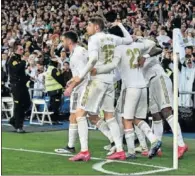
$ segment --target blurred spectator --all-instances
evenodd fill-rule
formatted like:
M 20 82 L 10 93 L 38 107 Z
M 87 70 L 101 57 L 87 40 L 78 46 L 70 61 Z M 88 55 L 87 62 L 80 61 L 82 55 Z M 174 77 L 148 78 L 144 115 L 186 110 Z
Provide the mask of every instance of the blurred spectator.
M 160 34 L 157 38 L 158 41 L 161 47 L 164 47 L 170 44 L 171 42 L 171 38 L 167 36 L 166 31 L 165 33 L 165 28 L 163 27 L 161 27 L 160 32 Z
M 193 90 L 193 85 L 195 81 L 195 63 L 194 65 L 192 58 L 193 60 L 192 55 L 186 54 L 185 61 L 182 65 L 182 63 L 180 63 L 180 68 L 179 87 L 179 91 L 182 92 L 192 92 Z M 179 96 L 179 106 L 184 107 L 193 107 L 193 103 L 192 94 L 184 94 Z
M 38 89 L 38 91 L 35 90 L 33 95 L 34 99 L 35 97 L 37 98 L 41 98 L 43 97 L 44 85 L 44 68 L 41 64 L 41 67 L 40 65 L 38 69 L 37 67 L 37 72 L 34 79 L 34 89 Z
M 192 56 L 193 51 L 193 47 L 191 46 L 187 46 L 186 49 L 186 54 Z
M 63 70 L 64 68 L 64 64 L 65 62 L 69 62 L 69 58 L 68 60 L 66 53 L 64 49 L 62 49 L 60 55 L 60 57 L 58 57 L 59 67 L 59 69 Z
M 63 69 L 63 74 L 65 85 L 72 77 L 72 71 L 71 73 L 69 62 L 66 62 L 62 65 L 64 66 Z

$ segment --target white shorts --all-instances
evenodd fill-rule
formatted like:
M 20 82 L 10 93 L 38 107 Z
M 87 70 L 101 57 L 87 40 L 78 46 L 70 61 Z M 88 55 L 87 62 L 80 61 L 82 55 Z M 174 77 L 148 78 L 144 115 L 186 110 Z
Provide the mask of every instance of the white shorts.
M 120 102 L 118 107 L 122 108 L 120 112 L 123 114 L 124 119 L 128 119 L 132 120 L 135 118 L 142 119 L 146 119 L 147 111 L 147 89 L 145 88 L 127 88 L 122 92 L 121 99 L 119 100 Z
M 159 112 L 163 109 L 167 107 L 172 107 L 172 100 L 173 96 L 172 83 L 169 77 L 162 75 L 161 76 L 157 76 L 150 81 L 149 88 L 149 108 L 152 114 Z
M 71 113 L 75 113 L 77 108 L 82 108 L 81 105 L 81 94 L 83 91 L 85 87 L 83 84 L 82 86 L 78 87 L 78 86 L 74 88 L 71 94 L 70 99 L 70 111 Z
M 98 80 L 90 80 L 84 90 L 81 96 L 81 106 L 85 111 L 94 113 L 98 113 L 100 109 L 105 111 L 108 112 L 114 112 L 114 100 L 115 92 L 114 85 L 112 84 L 105 83 Z

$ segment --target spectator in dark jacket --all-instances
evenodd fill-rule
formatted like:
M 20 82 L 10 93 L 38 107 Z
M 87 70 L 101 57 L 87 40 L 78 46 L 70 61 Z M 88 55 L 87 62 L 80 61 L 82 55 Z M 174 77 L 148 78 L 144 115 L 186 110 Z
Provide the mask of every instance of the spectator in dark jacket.
M 63 76 L 64 74 L 64 78 L 65 86 L 67 82 L 72 78 L 72 74 L 69 64 L 69 62 L 65 62 L 64 65 L 64 71 Z

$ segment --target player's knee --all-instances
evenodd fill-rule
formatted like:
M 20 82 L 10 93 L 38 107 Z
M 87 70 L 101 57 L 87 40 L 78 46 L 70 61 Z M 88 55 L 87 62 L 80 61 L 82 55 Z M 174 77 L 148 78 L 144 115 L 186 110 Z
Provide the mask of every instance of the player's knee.
M 138 125 L 140 121 L 143 121 L 140 119 L 136 118 L 133 120 L 133 124 Z
M 76 116 L 76 118 L 86 116 L 86 112 L 82 109 L 77 109 L 75 114 Z
M 100 119 L 97 115 L 92 115 L 94 116 L 90 116 L 89 119 L 92 124 L 92 125 L 96 125 Z
M 127 119 L 123 118 L 123 123 L 124 129 L 129 129 L 133 128 L 133 120 L 131 119 Z
M 160 113 L 158 112 L 153 114 L 152 115 L 153 121 L 160 121 L 162 118 Z
M 76 118 L 75 114 L 71 114 L 69 118 L 69 122 L 72 123 L 78 123 L 76 122 Z
M 107 119 L 113 118 L 113 112 L 108 112 L 104 111 L 104 118 Z
M 170 107 L 168 107 L 163 109 L 162 108 L 161 113 L 164 119 L 166 119 L 173 114 L 172 108 Z

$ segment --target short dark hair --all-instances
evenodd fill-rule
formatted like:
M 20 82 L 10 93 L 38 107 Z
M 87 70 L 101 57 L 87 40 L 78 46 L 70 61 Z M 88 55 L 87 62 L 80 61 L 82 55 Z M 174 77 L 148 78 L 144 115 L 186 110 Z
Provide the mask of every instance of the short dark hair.
M 113 23 L 117 18 L 117 13 L 116 12 L 112 10 L 113 11 L 108 12 L 105 16 L 106 20 L 109 22 Z
M 70 65 L 70 63 L 66 61 L 67 62 L 64 62 L 64 64 L 67 63 L 66 64 Z
M 124 37 L 124 35 L 120 27 L 118 26 L 114 26 L 109 29 L 108 30 L 109 33 L 120 37 Z
M 78 41 L 78 36 L 75 32 L 71 31 L 69 31 L 65 33 L 64 36 L 66 38 L 70 39 L 73 43 L 77 43 Z
M 103 19 L 99 17 L 94 17 L 96 18 L 92 18 L 88 21 L 99 26 L 100 30 L 103 31 L 105 26 L 104 23 Z
M 193 51 L 193 46 L 186 46 L 185 50 L 186 49 L 191 49 L 189 50 Z
M 17 42 L 15 42 L 13 46 L 13 51 L 16 52 L 17 51 L 19 46 L 21 46 L 23 45 Z

